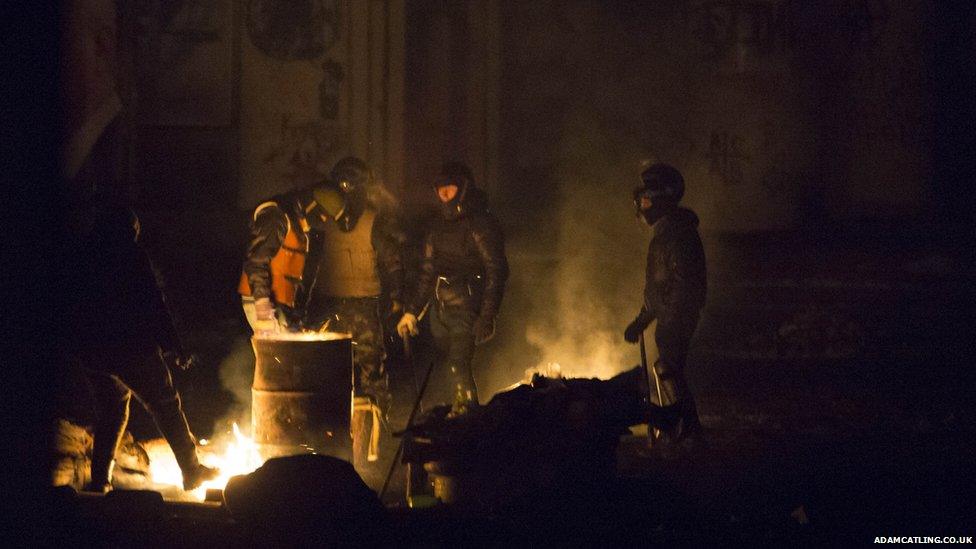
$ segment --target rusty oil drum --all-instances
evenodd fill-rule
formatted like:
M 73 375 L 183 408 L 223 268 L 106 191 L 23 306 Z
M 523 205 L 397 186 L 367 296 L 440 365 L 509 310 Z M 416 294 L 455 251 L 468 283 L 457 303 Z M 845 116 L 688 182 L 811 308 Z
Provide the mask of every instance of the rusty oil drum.
M 252 345 L 256 358 L 252 394 L 252 434 L 264 458 L 301 453 L 313 452 L 347 459 L 351 458 L 350 419 L 352 400 L 353 354 L 351 337 L 346 334 L 288 334 L 272 337 L 252 337 Z

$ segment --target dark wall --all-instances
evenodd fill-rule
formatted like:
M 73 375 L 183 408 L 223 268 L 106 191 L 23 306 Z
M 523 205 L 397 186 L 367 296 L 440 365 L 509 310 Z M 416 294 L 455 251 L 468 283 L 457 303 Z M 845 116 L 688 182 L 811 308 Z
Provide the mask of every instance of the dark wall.
M 969 7 L 936 8 L 927 3 L 872 0 L 815 2 L 729 1 L 602 2 L 568 1 L 501 2 L 503 66 L 501 80 L 501 184 L 494 203 L 508 230 L 513 272 L 499 340 L 481 358 L 481 374 L 494 388 L 512 382 L 525 367 L 559 361 L 568 372 L 599 374 L 637 362 L 634 349 L 622 343 L 620 333 L 638 305 L 647 233 L 634 220 L 629 197 L 643 163 L 669 161 L 682 171 L 688 184 L 685 203 L 699 214 L 710 264 L 711 308 L 734 286 L 762 272 L 780 277 L 788 258 L 742 249 L 728 233 L 775 233 L 818 247 L 828 237 L 834 249 L 850 246 L 870 226 L 880 238 L 897 239 L 916 224 L 929 226 L 965 216 L 956 199 L 972 188 L 971 131 L 963 128 L 972 113 L 973 10 Z M 944 238 L 943 229 L 933 229 L 921 239 Z M 744 260 L 763 256 L 768 268 Z
M 736 231 L 790 229 L 812 216 L 830 219 L 913 216 L 932 209 L 934 96 L 937 92 L 936 58 L 926 46 L 936 33 L 932 24 L 952 15 L 937 13 L 917 2 L 680 2 L 616 3 L 572 2 L 505 2 L 504 134 L 501 139 L 511 191 L 536 195 L 534 178 L 554 176 L 561 169 L 579 173 L 578 164 L 592 169 L 606 181 L 621 181 L 617 191 L 631 186 L 642 160 L 670 161 L 683 171 L 691 184 L 687 202 L 704 214 L 707 229 Z

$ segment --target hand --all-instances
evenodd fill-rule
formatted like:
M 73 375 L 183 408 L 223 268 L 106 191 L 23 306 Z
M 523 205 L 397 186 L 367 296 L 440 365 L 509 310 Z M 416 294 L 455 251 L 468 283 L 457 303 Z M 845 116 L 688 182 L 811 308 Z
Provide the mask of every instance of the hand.
M 646 327 L 639 318 L 631 322 L 624 331 L 624 339 L 630 343 L 637 343 L 642 333 Z
M 253 327 L 256 335 L 277 333 L 279 329 L 276 313 L 272 303 L 269 298 L 259 298 L 254 302 L 255 312 L 255 321 Z
M 402 338 L 406 338 L 407 335 L 414 336 L 419 335 L 418 320 L 416 316 L 410 313 L 405 313 L 397 324 L 397 332 Z
M 187 371 L 199 362 L 199 358 L 195 354 L 187 355 L 181 352 L 175 351 L 166 351 L 161 353 L 161 358 L 170 370 L 174 370 Z
M 495 333 L 495 322 L 494 318 L 488 318 L 480 317 L 474 322 L 473 331 L 475 338 L 475 344 L 479 345 L 488 341 L 494 337 Z
M 256 319 L 260 321 L 270 321 L 275 320 L 275 310 L 269 298 L 260 298 L 254 301 Z
M 390 304 L 390 308 L 389 312 L 388 317 L 394 317 L 403 311 L 403 307 L 401 302 L 396 300 L 392 300 Z

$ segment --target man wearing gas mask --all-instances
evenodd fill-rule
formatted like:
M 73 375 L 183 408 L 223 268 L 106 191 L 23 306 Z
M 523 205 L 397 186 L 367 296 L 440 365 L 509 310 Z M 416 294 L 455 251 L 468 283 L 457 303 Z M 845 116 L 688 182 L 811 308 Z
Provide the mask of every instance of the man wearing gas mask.
M 470 169 L 459 163 L 448 163 L 443 166 L 434 189 L 439 200 L 440 214 L 434 218 L 427 231 L 422 252 L 421 270 L 416 291 L 397 327 L 401 336 L 418 334 L 418 318 L 426 309 L 430 314 L 430 327 L 440 359 L 440 371 L 449 373 L 455 385 L 455 411 L 460 412 L 468 403 L 478 405 L 478 397 L 471 367 L 475 346 L 487 341 L 495 334 L 495 319 L 500 307 L 509 270 L 504 248 L 504 237 L 497 219 L 489 212 L 486 193 L 476 187 Z
M 691 339 L 695 331 L 706 296 L 706 263 L 702 244 L 697 228 L 700 221 L 691 210 L 678 206 L 684 192 L 684 180 L 679 171 L 668 164 L 657 163 L 647 168 L 641 173 L 642 185 L 634 190 L 633 198 L 638 215 L 652 228 L 647 258 L 643 306 L 637 316 L 625 330 L 625 341 L 636 343 L 645 329 L 656 319 L 655 339 L 659 352 L 659 358 L 654 365 L 660 385 L 661 405 L 672 412 L 673 420 L 663 430 L 663 438 L 676 442 L 700 431 L 701 427 L 694 399 L 685 380 L 684 370 Z
M 400 252 L 404 239 L 395 216 L 395 202 L 379 183 L 373 181 L 371 172 L 363 160 L 346 156 L 335 165 L 327 181 L 330 189 L 336 190 L 342 197 L 343 211 L 323 226 L 318 251 L 320 255 L 312 287 L 306 323 L 313 329 L 346 332 L 351 334 L 355 343 L 355 395 L 370 397 L 384 417 L 388 416 L 392 402 L 389 386 L 389 377 L 384 366 L 385 355 L 382 318 L 390 319 L 402 311 L 403 270 Z
M 298 331 L 303 329 L 310 289 L 318 264 L 320 246 L 313 244 L 321 241 L 323 229 L 329 221 L 343 215 L 345 206 L 342 194 L 327 181 L 317 185 L 283 193 L 260 203 L 253 212 L 251 227 L 251 240 L 248 248 L 238 289 L 246 318 L 256 334 L 277 332 L 281 330 Z

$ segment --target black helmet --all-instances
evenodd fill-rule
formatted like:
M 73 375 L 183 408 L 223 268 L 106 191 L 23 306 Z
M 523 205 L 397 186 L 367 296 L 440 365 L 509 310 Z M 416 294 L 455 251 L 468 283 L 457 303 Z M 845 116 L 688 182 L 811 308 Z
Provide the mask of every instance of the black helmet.
M 448 202 L 441 205 L 441 212 L 444 217 L 449 220 L 456 219 L 464 215 L 464 203 L 469 187 L 474 185 L 474 179 L 472 171 L 465 165 L 459 162 L 447 162 L 442 165 L 438 178 L 434 182 L 435 189 L 451 185 L 457 186 L 458 190 L 454 198 Z
M 653 199 L 670 201 L 677 204 L 683 196 L 685 187 L 683 177 L 677 169 L 670 165 L 662 163 L 656 163 L 643 170 L 641 174 L 642 186 L 634 190 L 634 200 L 639 202 L 639 195 L 646 193 Z
M 465 164 L 458 162 L 447 162 L 442 165 L 439 176 L 435 182 L 435 188 L 451 185 L 455 185 L 461 190 L 465 189 L 468 185 L 474 183 L 474 177 L 472 171 Z
M 337 162 L 330 173 L 329 177 L 339 189 L 341 191 L 346 194 L 353 194 L 365 192 L 365 188 L 370 179 L 370 170 L 364 161 L 356 157 L 349 156 L 342 159 Z

